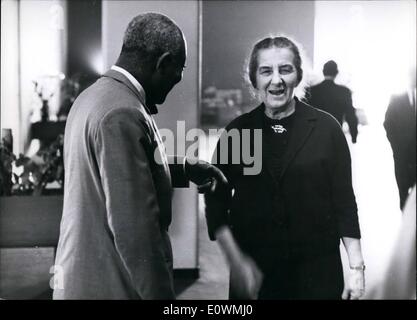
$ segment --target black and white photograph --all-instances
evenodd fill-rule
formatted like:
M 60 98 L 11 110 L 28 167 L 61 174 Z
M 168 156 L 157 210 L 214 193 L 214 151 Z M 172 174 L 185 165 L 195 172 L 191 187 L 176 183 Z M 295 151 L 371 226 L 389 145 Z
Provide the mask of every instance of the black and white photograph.
M 255 319 L 258 300 L 416 300 L 416 0 L 353 1 L 157 0 L 1 0 L 0 278 L 0 304 L 12 300 L 161 300 L 155 307 L 160 319 L 234 316 Z

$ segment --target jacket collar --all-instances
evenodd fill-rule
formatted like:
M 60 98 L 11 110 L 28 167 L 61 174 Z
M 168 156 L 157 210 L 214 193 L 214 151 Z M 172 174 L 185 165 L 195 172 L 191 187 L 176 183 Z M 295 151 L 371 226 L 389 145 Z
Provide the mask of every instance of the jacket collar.
M 317 111 L 313 108 L 305 104 L 295 97 L 296 103 L 293 126 L 286 151 L 282 158 L 282 168 L 280 178 L 281 180 L 288 167 L 305 144 L 314 128 L 317 117 Z M 264 104 L 262 104 L 253 110 L 250 114 L 254 128 L 263 128 L 263 117 L 265 108 Z M 269 164 L 264 164 L 271 179 L 273 176 L 268 165 Z
M 296 108 L 294 122 L 291 135 L 290 135 L 287 149 L 282 159 L 282 169 L 280 179 L 282 178 L 291 162 L 292 162 L 298 153 L 302 148 L 308 139 L 314 128 L 316 123 L 317 115 L 316 110 L 306 105 L 300 101 L 296 97 Z
M 155 105 L 147 105 L 146 103 L 145 96 L 141 94 L 128 78 L 120 72 L 110 69 L 102 76 L 104 77 L 108 77 L 113 79 L 127 86 L 137 97 L 144 106 L 146 110 L 149 114 L 156 114 L 158 111 Z

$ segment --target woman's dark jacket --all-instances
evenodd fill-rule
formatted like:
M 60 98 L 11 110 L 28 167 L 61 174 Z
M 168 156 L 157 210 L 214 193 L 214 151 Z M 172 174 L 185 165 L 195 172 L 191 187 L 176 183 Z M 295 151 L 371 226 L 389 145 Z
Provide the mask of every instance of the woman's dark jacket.
M 210 238 L 214 240 L 215 231 L 223 224 L 229 225 L 240 247 L 254 258 L 261 267 L 276 259 L 306 259 L 338 250 L 341 237 L 360 238 L 360 234 L 355 197 L 352 187 L 350 154 L 345 137 L 338 122 L 329 114 L 318 110 L 296 99 L 296 109 L 292 132 L 290 136 L 286 151 L 282 159 L 282 171 L 278 181 L 272 177 L 269 164 L 263 159 L 260 175 L 244 175 L 242 169 L 246 166 L 241 160 L 239 164 L 232 164 L 231 154 L 232 140 L 228 140 L 228 163 L 220 163 L 222 150 L 219 139 L 213 161 L 226 175 L 234 192 L 222 192 L 206 197 L 206 213 Z M 264 104 L 237 118 L 228 125 L 223 136 L 232 129 L 237 129 L 241 134 L 243 129 L 261 129 L 263 124 Z M 250 144 L 252 153 L 254 149 L 253 135 Z

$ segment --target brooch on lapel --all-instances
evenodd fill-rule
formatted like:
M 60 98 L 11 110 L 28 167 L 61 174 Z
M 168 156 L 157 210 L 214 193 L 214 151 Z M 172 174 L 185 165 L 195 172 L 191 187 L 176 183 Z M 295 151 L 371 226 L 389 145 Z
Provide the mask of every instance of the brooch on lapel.
M 273 129 L 274 133 L 282 133 L 288 131 L 281 125 L 272 125 L 271 128 Z

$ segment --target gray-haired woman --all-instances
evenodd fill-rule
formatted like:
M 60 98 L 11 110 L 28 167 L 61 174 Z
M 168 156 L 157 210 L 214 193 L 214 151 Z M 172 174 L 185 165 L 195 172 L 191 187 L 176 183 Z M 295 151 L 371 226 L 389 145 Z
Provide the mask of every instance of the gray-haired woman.
M 230 189 L 206 197 L 206 213 L 211 239 L 217 239 L 224 251 L 231 267 L 230 298 L 289 299 L 358 299 L 364 293 L 364 263 L 361 251 L 357 207 L 351 181 L 351 163 L 349 149 L 340 126 L 333 117 L 302 102 L 294 94 L 303 77 L 302 61 L 299 49 L 293 41 L 286 37 L 269 37 L 260 41 L 254 46 L 249 60 L 248 73 L 250 81 L 256 94 L 262 103 L 257 108 L 233 120 L 227 127 L 218 144 L 213 160 L 224 173 L 230 183 Z M 234 142 L 227 133 L 234 129 L 241 133 L 245 130 L 262 129 L 262 171 L 256 175 L 245 175 L 245 162 L 235 163 L 230 156 L 227 162 L 224 152 L 231 156 Z M 348 254 L 350 273 L 345 284 L 339 248 L 341 238 Z M 249 143 L 252 150 L 256 150 L 251 141 L 244 141 L 245 134 L 241 134 L 239 143 Z

